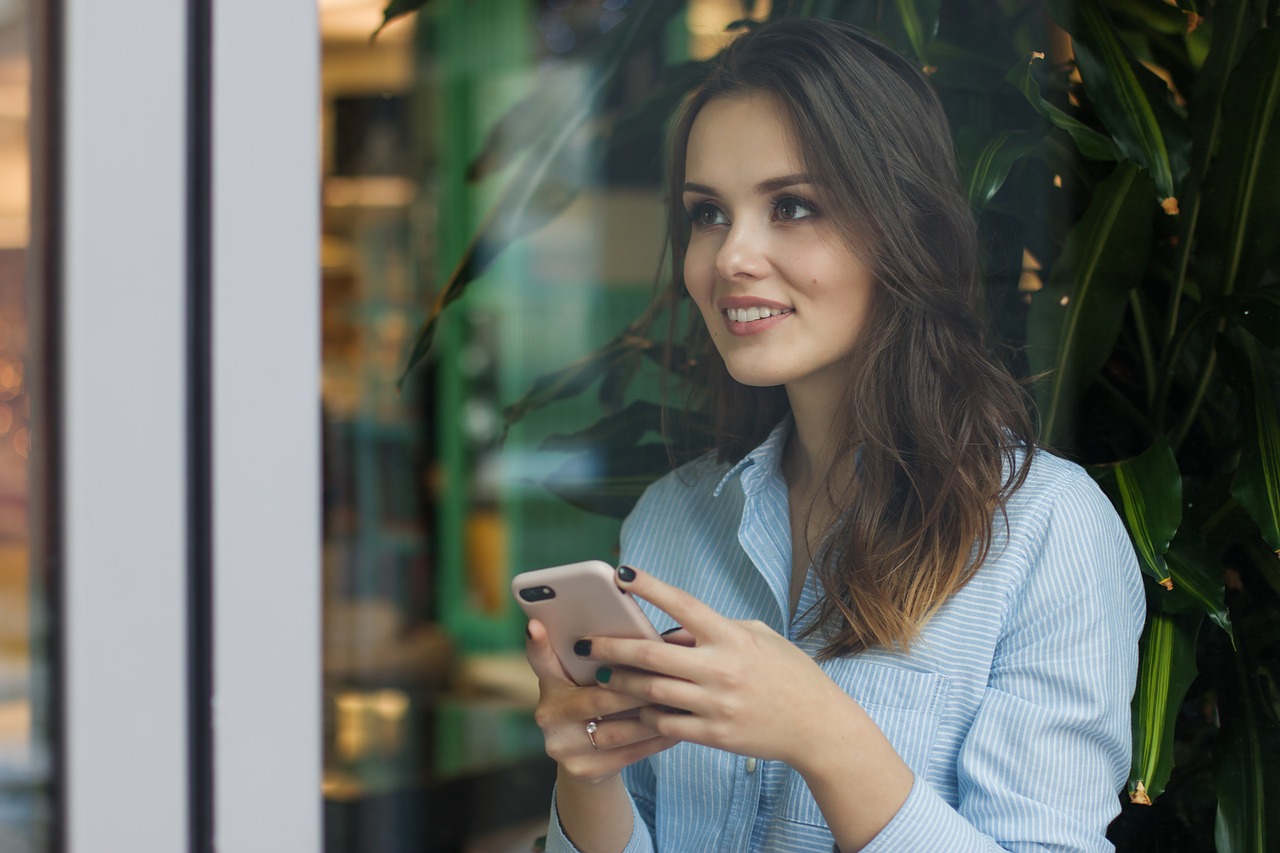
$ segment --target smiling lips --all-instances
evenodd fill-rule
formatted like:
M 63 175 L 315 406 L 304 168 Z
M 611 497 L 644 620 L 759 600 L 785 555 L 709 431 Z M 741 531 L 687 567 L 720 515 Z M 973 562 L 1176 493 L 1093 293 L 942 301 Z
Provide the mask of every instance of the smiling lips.
M 793 313 L 794 309 L 777 306 L 755 304 L 747 307 L 723 307 L 722 311 L 729 332 L 734 335 L 741 336 L 757 334 L 775 326 Z

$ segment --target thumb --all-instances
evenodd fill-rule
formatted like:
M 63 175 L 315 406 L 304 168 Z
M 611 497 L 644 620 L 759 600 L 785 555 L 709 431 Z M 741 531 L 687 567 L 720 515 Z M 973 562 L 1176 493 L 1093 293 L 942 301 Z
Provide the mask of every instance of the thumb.
M 527 625 L 526 656 L 531 667 L 540 680 L 559 681 L 574 687 L 574 683 L 562 666 L 550 643 L 548 633 L 539 620 L 531 619 Z

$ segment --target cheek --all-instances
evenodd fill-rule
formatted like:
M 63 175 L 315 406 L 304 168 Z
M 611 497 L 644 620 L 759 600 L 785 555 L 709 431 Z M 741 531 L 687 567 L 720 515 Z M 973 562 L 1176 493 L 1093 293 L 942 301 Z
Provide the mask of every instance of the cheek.
M 686 290 L 704 315 L 712 297 L 712 286 L 711 279 L 696 249 L 691 246 L 685 257 L 683 267 L 683 276 Z

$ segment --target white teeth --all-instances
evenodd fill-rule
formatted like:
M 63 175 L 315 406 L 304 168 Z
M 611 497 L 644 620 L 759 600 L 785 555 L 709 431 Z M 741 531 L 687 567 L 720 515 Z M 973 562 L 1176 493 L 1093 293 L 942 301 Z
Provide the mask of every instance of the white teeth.
M 782 309 L 754 306 L 749 308 L 730 308 L 725 311 L 727 318 L 734 322 L 750 322 L 789 312 L 789 309 Z

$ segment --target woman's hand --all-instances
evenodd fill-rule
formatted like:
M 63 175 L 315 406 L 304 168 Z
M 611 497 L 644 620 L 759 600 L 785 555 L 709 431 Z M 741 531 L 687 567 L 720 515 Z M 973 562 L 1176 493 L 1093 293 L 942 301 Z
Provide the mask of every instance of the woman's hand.
M 640 720 L 663 740 L 693 742 L 747 756 L 785 762 L 803 777 L 841 849 L 860 850 L 889 822 L 903 804 L 914 782 L 912 773 L 868 715 L 806 653 L 761 622 L 728 620 L 685 592 L 625 566 L 618 570 L 619 586 L 661 608 L 683 626 L 694 645 L 599 637 L 579 646 L 588 658 L 607 663 L 596 674 L 603 691 L 626 697 L 640 708 Z
M 689 594 L 625 566 L 619 572 L 619 585 L 670 614 L 695 639 L 694 647 L 601 637 L 591 638 L 589 658 L 609 664 L 600 668 L 597 679 L 607 693 L 625 696 L 641 709 L 640 720 L 655 733 L 671 740 L 686 740 L 748 756 L 784 761 L 803 773 L 807 761 L 816 761 L 869 721 L 863 710 L 835 684 L 805 652 L 761 622 L 727 620 Z
M 539 681 L 540 698 L 534 716 L 543 733 L 547 754 L 559 764 L 560 772 L 579 782 L 596 783 L 617 775 L 626 766 L 673 745 L 678 739 L 663 736 L 641 717 L 602 720 L 603 717 L 640 708 L 644 703 L 631 696 L 593 686 L 579 687 L 568 677 L 551 647 L 545 627 L 538 620 L 531 620 L 528 625 L 527 658 Z M 588 722 L 596 723 L 593 735 L 588 735 Z

